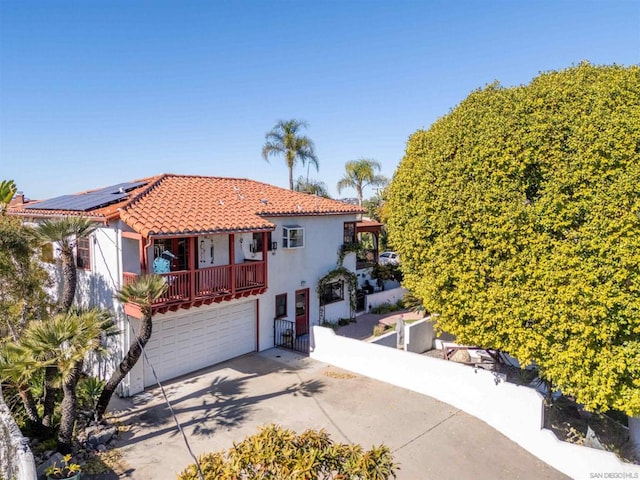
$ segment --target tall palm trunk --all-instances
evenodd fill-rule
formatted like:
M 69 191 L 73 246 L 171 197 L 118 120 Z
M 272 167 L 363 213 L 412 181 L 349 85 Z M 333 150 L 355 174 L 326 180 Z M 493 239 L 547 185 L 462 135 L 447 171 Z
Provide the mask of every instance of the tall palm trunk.
M 50 429 L 53 425 L 53 417 L 55 406 L 55 402 L 58 391 L 58 389 L 54 387 L 53 383 L 57 374 L 57 366 L 49 366 L 45 368 L 44 389 L 43 414 L 42 421 L 43 426 Z
M 41 419 L 37 410 L 36 403 L 32 393 L 30 389 L 27 385 L 19 385 L 17 388 L 28 418 L 32 422 L 35 427 L 41 425 Z
M 61 405 L 61 422 L 58 434 L 58 450 L 63 454 L 71 452 L 72 448 L 73 434 L 75 425 L 77 405 L 76 387 L 82 373 L 83 361 L 76 361 L 73 367 L 63 380 L 62 384 L 62 388 L 64 395 Z
M 141 323 L 140 329 L 136 338 L 132 343 L 126 355 L 115 370 L 105 385 L 102 391 L 96 406 L 96 415 L 99 421 L 102 418 L 114 393 L 116 388 L 131 370 L 137 362 L 142 354 L 142 350 L 146 345 L 150 338 L 152 333 L 152 326 L 151 313 L 146 313 Z
M 77 282 L 77 270 L 74 262 L 73 251 L 69 249 L 63 249 L 61 252 L 62 267 L 64 279 L 65 279 L 61 298 L 60 309 L 61 312 L 68 312 L 73 303 L 75 295 Z

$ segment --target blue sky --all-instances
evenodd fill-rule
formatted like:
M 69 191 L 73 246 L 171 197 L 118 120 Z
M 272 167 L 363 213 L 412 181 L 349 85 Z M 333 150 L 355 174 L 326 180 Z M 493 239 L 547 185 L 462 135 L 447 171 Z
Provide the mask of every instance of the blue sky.
M 352 1 L 110 1 L 0 0 L 0 179 L 13 179 L 29 198 L 45 198 L 167 172 L 251 178 L 286 187 L 289 178 L 283 159 L 275 158 L 268 164 L 260 157 L 265 133 L 280 119 L 299 118 L 309 122 L 307 133 L 314 141 L 321 168 L 309 176 L 325 182 L 334 196 L 346 161 L 365 156 L 382 162 L 384 174 L 390 177 L 401 160 L 409 135 L 447 113 L 473 90 L 498 79 L 504 86 L 527 83 L 540 71 L 565 68 L 586 59 L 596 64 L 640 64 L 640 1 Z M 301 167 L 293 175 L 307 174 Z M 342 196 L 355 196 L 354 192 L 344 191 Z

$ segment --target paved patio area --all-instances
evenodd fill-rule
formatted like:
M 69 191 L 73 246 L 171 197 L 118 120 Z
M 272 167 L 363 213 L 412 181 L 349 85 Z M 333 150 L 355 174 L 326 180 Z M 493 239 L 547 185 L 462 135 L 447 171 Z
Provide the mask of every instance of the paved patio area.
M 390 447 L 401 469 L 397 478 L 409 480 L 486 478 L 499 479 L 555 479 L 566 478 L 482 422 L 448 405 L 409 391 L 346 372 L 285 350 L 272 349 L 264 352 L 247 355 L 165 385 L 166 390 L 196 455 L 225 448 L 255 432 L 258 426 L 273 422 L 300 432 L 308 428 L 325 428 L 335 441 L 359 443 L 366 448 L 383 442 Z M 192 461 L 158 389 L 153 389 L 129 399 L 114 399 L 117 420 L 131 425 L 129 431 L 121 435 L 117 445 L 127 466 L 126 477 L 141 480 L 171 479 Z
M 339 335 L 361 340 L 365 340 L 373 336 L 373 328 L 380 323 L 389 326 L 393 326 L 401 316 L 406 320 L 417 320 L 422 318 L 422 315 L 407 311 L 399 311 L 385 314 L 379 314 L 365 313 L 357 316 L 356 321 L 336 329 L 336 334 Z

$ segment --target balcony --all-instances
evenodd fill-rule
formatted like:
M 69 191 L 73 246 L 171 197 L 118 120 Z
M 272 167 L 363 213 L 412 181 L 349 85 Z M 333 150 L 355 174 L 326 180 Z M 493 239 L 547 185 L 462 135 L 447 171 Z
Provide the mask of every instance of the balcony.
M 181 308 L 188 308 L 225 301 L 246 296 L 264 293 L 267 287 L 266 276 L 266 263 L 262 261 L 247 261 L 239 264 L 206 267 L 194 270 L 173 271 L 160 275 L 167 279 L 168 288 L 164 295 L 155 301 L 152 308 L 152 313 L 164 313 L 168 311 L 175 311 Z M 138 307 L 128 303 L 125 307 L 126 313 L 139 318 L 141 315 Z M 123 272 L 124 285 L 134 282 L 138 275 L 130 272 Z

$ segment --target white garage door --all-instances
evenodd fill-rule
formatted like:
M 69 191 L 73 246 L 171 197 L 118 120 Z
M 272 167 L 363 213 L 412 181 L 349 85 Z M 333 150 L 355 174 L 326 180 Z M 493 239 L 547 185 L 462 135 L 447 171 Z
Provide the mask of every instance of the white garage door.
M 161 381 L 169 379 L 254 351 L 256 347 L 256 300 L 214 308 L 206 308 L 204 312 L 196 308 L 182 315 L 173 315 L 168 318 L 161 318 L 165 315 L 154 316 L 152 336 L 145 349 L 149 359 Z M 155 385 L 156 381 L 148 364 L 144 361 L 144 387 Z

